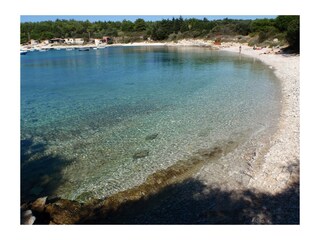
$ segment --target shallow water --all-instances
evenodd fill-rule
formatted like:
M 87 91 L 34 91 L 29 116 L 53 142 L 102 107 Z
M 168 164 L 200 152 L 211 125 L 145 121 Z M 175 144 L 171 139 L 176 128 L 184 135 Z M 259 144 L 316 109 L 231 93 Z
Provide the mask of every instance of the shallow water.
M 21 187 L 22 200 L 45 195 L 55 195 L 70 199 L 85 201 L 92 197 L 101 198 L 142 183 L 148 175 L 191 157 L 201 149 L 211 148 L 218 144 L 231 141 L 241 144 L 247 141 L 255 132 L 266 131 L 274 126 L 279 113 L 280 91 L 279 83 L 270 69 L 259 61 L 235 54 L 198 48 L 148 47 L 111 47 L 104 49 L 92 50 L 88 52 L 68 51 L 31 52 L 21 57 Z

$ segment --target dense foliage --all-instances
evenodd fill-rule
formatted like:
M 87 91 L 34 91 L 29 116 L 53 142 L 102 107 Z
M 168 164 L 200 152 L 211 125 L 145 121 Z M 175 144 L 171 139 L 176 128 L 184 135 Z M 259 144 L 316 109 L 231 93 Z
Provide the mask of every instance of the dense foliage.
M 298 16 L 278 16 L 276 19 L 276 24 L 277 28 L 281 31 L 284 31 L 286 34 L 286 39 L 290 45 L 290 47 L 297 51 L 301 50 L 300 49 L 300 17 Z
M 274 38 L 281 40 L 286 40 L 294 49 L 299 49 L 299 16 L 279 16 L 275 19 L 238 20 L 226 18 L 222 20 L 217 20 L 209 21 L 207 18 L 201 19 L 192 18 L 188 19 L 179 18 L 165 19 L 153 22 L 147 21 L 140 18 L 133 22 L 126 20 L 114 22 L 109 21 L 105 22 L 100 21 L 96 22 L 69 20 L 63 20 L 21 23 L 21 43 L 25 43 L 31 39 L 41 40 L 53 38 L 73 38 L 80 37 L 86 40 L 90 38 L 101 38 L 104 36 L 109 36 L 115 38 L 117 42 L 125 42 L 142 41 L 148 39 L 159 41 L 164 40 L 174 41 L 185 38 L 201 38 L 212 39 L 221 36 L 248 36 L 257 37 L 254 43 L 255 45 Z

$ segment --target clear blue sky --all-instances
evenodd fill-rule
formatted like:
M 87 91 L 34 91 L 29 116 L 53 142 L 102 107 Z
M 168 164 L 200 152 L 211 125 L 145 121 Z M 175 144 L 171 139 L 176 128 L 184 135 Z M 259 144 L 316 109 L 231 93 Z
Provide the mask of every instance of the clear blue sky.
M 76 20 L 83 21 L 89 20 L 90 22 L 101 21 L 121 21 L 125 19 L 127 20 L 134 21 L 138 18 L 142 18 L 147 21 L 155 21 L 165 19 L 170 19 L 173 17 L 178 18 L 180 15 L 173 16 L 175 15 L 171 15 L 153 16 L 155 15 L 147 16 L 140 16 L 136 15 L 120 16 L 119 15 L 115 16 L 89 15 L 82 16 L 78 15 L 22 15 L 20 19 L 21 22 L 34 22 L 47 21 L 49 20 L 54 21 L 57 19 L 64 19 L 68 20 L 72 19 Z M 205 17 L 210 20 L 222 19 L 226 18 L 235 19 L 247 19 L 268 18 L 275 18 L 275 15 L 253 15 L 249 16 L 239 15 L 228 16 L 226 15 L 210 16 L 188 15 L 182 15 L 183 18 L 197 18 L 202 19 Z

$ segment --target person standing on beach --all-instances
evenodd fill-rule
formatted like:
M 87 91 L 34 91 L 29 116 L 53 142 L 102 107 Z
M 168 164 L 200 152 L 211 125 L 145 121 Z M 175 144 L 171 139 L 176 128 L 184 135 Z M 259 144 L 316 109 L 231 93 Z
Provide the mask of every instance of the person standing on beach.
M 241 44 L 239 47 L 239 54 L 241 54 Z

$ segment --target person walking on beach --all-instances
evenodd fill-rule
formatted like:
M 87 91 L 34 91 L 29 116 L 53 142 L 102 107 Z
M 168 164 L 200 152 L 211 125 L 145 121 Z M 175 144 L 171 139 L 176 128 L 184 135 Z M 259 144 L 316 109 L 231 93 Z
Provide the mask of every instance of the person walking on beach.
M 239 54 L 241 54 L 241 44 L 239 47 Z

